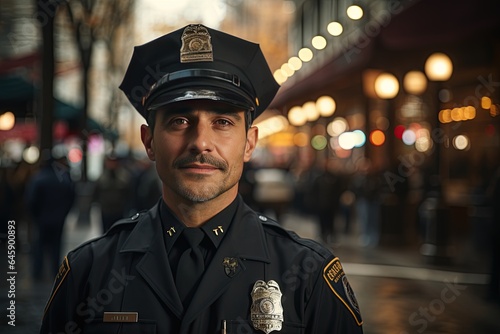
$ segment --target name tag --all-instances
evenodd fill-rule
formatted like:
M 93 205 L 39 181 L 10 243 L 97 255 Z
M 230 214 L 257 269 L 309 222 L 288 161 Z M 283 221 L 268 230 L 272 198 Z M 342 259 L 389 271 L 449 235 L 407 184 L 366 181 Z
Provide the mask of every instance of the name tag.
M 137 322 L 138 320 L 138 312 L 104 312 L 103 318 L 103 322 Z

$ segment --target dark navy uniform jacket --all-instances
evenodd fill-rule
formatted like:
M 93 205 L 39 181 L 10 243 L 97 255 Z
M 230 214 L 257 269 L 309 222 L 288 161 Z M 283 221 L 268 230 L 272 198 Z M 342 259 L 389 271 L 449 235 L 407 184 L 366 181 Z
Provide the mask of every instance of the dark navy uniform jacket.
M 252 298 L 251 294 L 255 281 L 277 281 L 282 294 L 283 322 L 281 331 L 272 333 L 326 333 L 330 334 L 362 333 L 362 322 L 356 300 L 338 259 L 327 249 L 313 241 L 300 238 L 294 233 L 286 231 L 275 222 L 255 212 L 239 200 L 238 207 L 234 218 L 206 271 L 189 306 L 185 310 L 178 295 L 170 268 L 162 234 L 162 226 L 158 213 L 158 204 L 149 211 L 117 223 L 103 236 L 85 243 L 67 255 L 56 278 L 52 295 L 47 304 L 40 333 L 223 333 L 223 321 L 227 333 L 264 333 L 254 328 L 251 316 Z M 227 263 L 234 264 L 228 268 Z

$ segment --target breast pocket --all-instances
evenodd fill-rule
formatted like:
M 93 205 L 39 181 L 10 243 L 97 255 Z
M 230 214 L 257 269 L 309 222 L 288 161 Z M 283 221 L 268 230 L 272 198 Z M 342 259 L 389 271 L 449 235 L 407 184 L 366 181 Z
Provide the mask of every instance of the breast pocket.
M 226 334 L 241 334 L 246 333 L 244 334 L 257 333 L 261 334 L 265 332 L 263 330 L 257 329 L 253 326 L 252 322 L 244 320 L 226 320 Z M 305 328 L 302 324 L 298 324 L 283 322 L 282 327 L 280 331 L 281 333 L 294 334 L 305 334 Z M 269 322 L 268 326 L 273 326 L 273 324 Z M 277 328 L 272 330 L 278 330 Z
M 148 321 L 146 320 L 137 322 L 123 323 L 102 322 L 102 320 L 96 319 L 96 320 L 88 324 L 84 327 L 83 334 L 105 334 L 109 333 L 126 334 L 156 334 L 156 323 L 153 321 Z

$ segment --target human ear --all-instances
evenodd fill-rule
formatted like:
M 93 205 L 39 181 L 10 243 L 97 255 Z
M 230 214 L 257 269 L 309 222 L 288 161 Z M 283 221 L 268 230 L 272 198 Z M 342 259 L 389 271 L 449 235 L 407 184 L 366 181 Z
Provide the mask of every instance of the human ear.
M 152 161 L 155 161 L 154 145 L 153 140 L 153 136 L 152 131 L 150 127 L 144 124 L 141 127 L 141 139 L 144 146 L 149 159 Z
M 244 158 L 244 162 L 248 162 L 251 158 L 252 154 L 255 149 L 257 143 L 258 137 L 258 129 L 256 126 L 252 126 L 248 129 L 247 134 L 247 138 L 245 147 Z

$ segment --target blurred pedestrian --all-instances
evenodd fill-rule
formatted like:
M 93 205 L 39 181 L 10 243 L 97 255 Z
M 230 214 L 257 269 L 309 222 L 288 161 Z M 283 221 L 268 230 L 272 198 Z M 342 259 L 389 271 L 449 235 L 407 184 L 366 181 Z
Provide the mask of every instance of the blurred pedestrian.
M 307 195 L 309 198 L 306 199 L 319 221 L 321 237 L 323 241 L 326 245 L 332 245 L 337 241 L 337 237 L 335 234 L 335 216 L 338 214 L 340 199 L 342 192 L 342 185 L 340 177 L 330 169 L 328 161 L 323 162 L 325 163 L 320 164 L 317 175 L 313 180 Z
M 137 162 L 137 174 L 135 175 L 134 188 L 133 194 L 134 198 L 132 209 L 134 212 L 139 212 L 147 210 L 156 204 L 160 199 L 162 194 L 161 185 L 161 181 L 158 176 L 155 165 L 148 158 L 147 160 L 141 157 Z
M 14 214 L 15 212 L 14 208 L 15 206 L 15 192 L 10 179 L 12 173 L 10 172 L 11 168 L 4 166 L 0 166 L 0 232 L 0 243 L 7 241 L 8 225 L 8 220 L 14 220 L 15 216 Z
M 35 239 L 32 250 L 33 268 L 33 276 L 35 280 L 39 280 L 43 279 L 44 269 L 44 256 L 49 255 L 48 267 L 50 271 L 50 275 L 57 273 L 61 259 L 61 249 L 63 228 L 68 214 L 73 206 L 75 199 L 75 187 L 70 175 L 66 157 L 52 157 L 41 162 L 40 170 L 28 181 L 26 192 L 26 203 L 34 224 Z
M 488 299 L 498 302 L 500 302 L 500 204 L 500 167 L 497 168 L 491 180 L 490 185 L 487 189 L 487 195 L 493 210 L 492 221 L 490 225 L 491 226 L 491 230 L 489 234 L 491 238 L 490 276 L 488 294 Z
M 120 160 L 114 155 L 110 154 L 105 157 L 103 172 L 96 182 L 94 190 L 93 199 L 99 205 L 101 214 L 102 232 L 106 232 L 111 226 L 115 222 L 123 218 L 129 214 L 131 208 L 132 196 L 132 187 L 130 174 L 122 165 Z
M 360 245 L 364 247 L 373 247 L 378 246 L 380 234 L 379 218 L 380 214 L 380 204 L 379 193 L 381 186 L 380 176 L 368 162 L 366 165 L 362 166 L 353 179 L 353 187 L 356 198 L 356 213 L 360 226 Z

